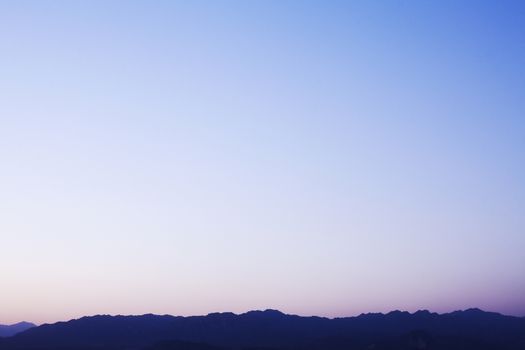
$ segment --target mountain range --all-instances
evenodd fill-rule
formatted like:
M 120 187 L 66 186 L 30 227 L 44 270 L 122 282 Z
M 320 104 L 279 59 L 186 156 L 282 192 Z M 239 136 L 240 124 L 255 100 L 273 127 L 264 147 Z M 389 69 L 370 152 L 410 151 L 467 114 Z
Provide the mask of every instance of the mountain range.
M 358 316 L 341 318 L 306 317 L 285 314 L 277 310 L 251 311 L 243 314 L 225 313 L 213 313 L 206 316 L 195 316 L 187 317 L 164 315 L 118 316 L 100 315 L 33 327 L 10 337 L 0 338 L 0 350 L 206 350 L 247 349 L 254 350 L 272 349 L 293 350 L 409 350 L 525 350 L 525 319 L 474 309 L 443 314 L 422 311 L 413 313 L 394 311 L 386 314 L 378 313 L 362 314 Z
M 11 325 L 0 325 L 0 337 L 9 337 L 26 330 L 30 328 L 35 327 L 35 324 L 27 322 L 21 322 Z

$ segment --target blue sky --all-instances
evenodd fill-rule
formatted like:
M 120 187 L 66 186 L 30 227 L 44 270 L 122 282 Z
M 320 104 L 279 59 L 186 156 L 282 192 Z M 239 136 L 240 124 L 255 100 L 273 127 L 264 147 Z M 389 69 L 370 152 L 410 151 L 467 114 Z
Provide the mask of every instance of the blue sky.
M 0 6 L 0 218 L 2 295 L 0 322 L 30 321 L 47 322 L 98 313 L 139 313 L 204 314 L 209 312 L 277 308 L 290 313 L 338 316 L 393 309 L 446 311 L 474 307 L 525 316 L 525 250 L 525 116 L 525 6 L 518 1 L 185 1 L 1 1 Z

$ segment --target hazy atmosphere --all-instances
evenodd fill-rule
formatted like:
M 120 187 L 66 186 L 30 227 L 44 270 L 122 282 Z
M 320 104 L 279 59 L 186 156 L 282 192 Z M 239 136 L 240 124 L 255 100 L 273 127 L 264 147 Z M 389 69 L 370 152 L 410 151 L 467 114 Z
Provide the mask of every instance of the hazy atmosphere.
M 41 324 L 96 314 L 162 314 L 189 315 L 271 308 L 300 315 L 345 316 L 368 312 L 429 309 L 440 313 L 472 307 L 525 317 L 525 2 L 517 1 L 27 1 L 0 1 L 0 325 L 26 320 Z

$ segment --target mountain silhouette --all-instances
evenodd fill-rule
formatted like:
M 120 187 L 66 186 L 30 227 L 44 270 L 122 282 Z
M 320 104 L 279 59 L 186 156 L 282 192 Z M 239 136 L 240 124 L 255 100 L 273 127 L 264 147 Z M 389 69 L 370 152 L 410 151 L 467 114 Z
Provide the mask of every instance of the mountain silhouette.
M 9 337 L 26 330 L 28 329 L 36 326 L 35 324 L 27 322 L 21 322 L 11 325 L 0 325 L 0 337 Z
M 99 315 L 34 327 L 11 337 L 0 340 L 0 350 L 42 350 L 46 349 L 79 350 L 122 350 L 126 349 L 157 350 L 283 349 L 314 350 L 359 350 L 363 349 L 386 350 L 410 349 L 449 350 L 525 350 L 525 319 L 472 309 L 439 315 L 425 310 L 413 313 L 394 311 L 386 314 L 374 313 L 342 318 L 304 317 L 285 314 L 275 310 L 251 311 L 243 314 L 223 313 L 213 313 L 206 316 L 179 317 L 166 315 L 118 316 Z

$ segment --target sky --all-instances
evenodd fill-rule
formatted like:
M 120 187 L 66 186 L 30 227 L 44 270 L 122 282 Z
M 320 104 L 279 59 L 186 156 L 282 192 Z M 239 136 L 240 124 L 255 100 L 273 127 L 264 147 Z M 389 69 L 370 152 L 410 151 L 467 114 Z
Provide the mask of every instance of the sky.
M 271 308 L 300 315 L 345 316 L 394 310 L 446 312 L 473 307 L 525 317 L 525 4 L 520 1 L 275 1 L 93 1 L 3 0 L 0 9 L 0 323 L 52 322 L 96 314 L 162 314 L 189 315 Z

